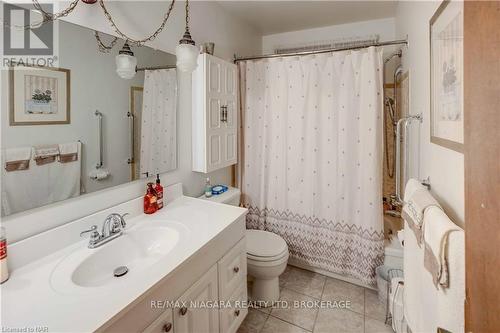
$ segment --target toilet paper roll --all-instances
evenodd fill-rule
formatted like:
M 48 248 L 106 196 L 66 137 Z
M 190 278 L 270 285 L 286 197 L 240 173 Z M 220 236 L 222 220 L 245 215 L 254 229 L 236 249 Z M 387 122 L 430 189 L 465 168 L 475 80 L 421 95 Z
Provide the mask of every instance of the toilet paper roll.
M 108 170 L 106 169 L 98 169 L 94 170 L 89 173 L 89 177 L 94 180 L 98 180 L 96 181 L 102 180 L 108 178 L 110 174 Z

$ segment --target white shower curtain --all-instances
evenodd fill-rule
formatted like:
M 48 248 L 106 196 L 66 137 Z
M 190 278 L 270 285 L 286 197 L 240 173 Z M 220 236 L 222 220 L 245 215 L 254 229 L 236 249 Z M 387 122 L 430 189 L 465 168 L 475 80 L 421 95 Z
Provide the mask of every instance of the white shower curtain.
M 145 76 L 143 92 L 143 105 L 141 119 L 140 158 L 140 173 L 143 174 L 147 172 L 152 175 L 170 170 L 175 169 L 177 164 L 176 147 L 176 112 L 177 77 L 175 69 L 164 69 L 160 70 L 145 71 Z
M 268 230 L 280 234 L 288 244 L 292 260 L 298 263 L 349 276 L 371 285 L 375 282 L 375 267 L 382 264 L 384 248 L 382 201 L 382 51 L 372 47 L 361 51 L 343 52 L 245 62 L 240 63 L 241 101 L 241 126 L 240 187 L 243 193 L 242 204 L 249 208 L 247 228 Z

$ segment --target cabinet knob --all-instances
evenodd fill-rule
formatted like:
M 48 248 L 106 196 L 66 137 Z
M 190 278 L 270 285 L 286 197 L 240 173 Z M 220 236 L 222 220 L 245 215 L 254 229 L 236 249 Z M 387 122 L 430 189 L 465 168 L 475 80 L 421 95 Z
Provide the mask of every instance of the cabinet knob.
M 238 266 L 235 266 L 233 269 L 234 273 L 238 273 L 240 269 Z
M 240 310 L 238 309 L 237 310 L 236 309 L 234 313 L 236 314 L 234 315 L 238 317 L 240 314 Z
M 170 332 L 172 328 L 172 323 L 168 322 L 170 323 L 166 323 L 163 327 L 163 331 L 166 332 Z
M 187 308 L 186 307 L 182 307 L 180 310 L 180 313 L 183 317 L 187 312 Z

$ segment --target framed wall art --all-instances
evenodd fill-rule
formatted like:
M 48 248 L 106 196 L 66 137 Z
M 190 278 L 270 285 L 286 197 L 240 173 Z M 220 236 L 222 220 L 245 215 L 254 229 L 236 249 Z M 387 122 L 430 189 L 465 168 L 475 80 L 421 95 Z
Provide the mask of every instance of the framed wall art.
M 431 142 L 459 152 L 463 152 L 464 133 L 463 62 L 463 1 L 444 0 L 430 20 L 430 114 L 430 130 Z
M 70 124 L 70 70 L 60 68 L 25 66 L 14 66 L 10 68 L 10 121 L 10 126 L 28 125 Z

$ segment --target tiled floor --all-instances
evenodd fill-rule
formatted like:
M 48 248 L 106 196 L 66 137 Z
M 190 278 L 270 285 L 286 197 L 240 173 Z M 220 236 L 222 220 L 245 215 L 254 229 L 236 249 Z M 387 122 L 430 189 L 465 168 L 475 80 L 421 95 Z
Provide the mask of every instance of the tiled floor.
M 388 333 L 393 331 L 390 327 L 384 324 L 385 314 L 385 302 L 380 302 L 375 291 L 361 287 L 339 280 L 308 271 L 289 266 L 280 278 L 281 295 L 280 300 L 288 302 L 289 308 L 255 309 L 250 309 L 248 315 L 239 329 L 238 333 L 338 333 L 344 332 L 375 333 Z M 318 300 L 329 301 L 333 304 L 342 301 L 350 301 L 351 306 L 347 309 L 337 308 L 324 308 L 316 306 L 294 307 L 294 301 L 302 301 L 309 305 Z

